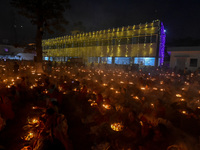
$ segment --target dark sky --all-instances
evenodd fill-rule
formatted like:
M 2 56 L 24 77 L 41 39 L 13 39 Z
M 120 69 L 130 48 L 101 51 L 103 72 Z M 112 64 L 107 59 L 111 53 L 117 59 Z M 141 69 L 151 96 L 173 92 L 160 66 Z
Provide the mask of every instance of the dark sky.
M 200 0 L 71 0 L 71 9 L 66 12 L 65 15 L 69 22 L 69 24 L 66 28 L 70 29 L 72 25 L 76 22 L 81 21 L 85 27 L 87 31 L 92 31 L 111 28 L 115 27 L 119 27 L 137 24 L 142 23 L 151 22 L 156 19 L 160 19 L 164 24 L 165 28 L 167 31 L 167 41 L 171 41 L 175 38 L 184 38 L 188 37 L 199 38 L 200 28 Z M 12 39 L 14 38 L 20 40 L 33 40 L 35 36 L 35 27 L 30 24 L 29 20 L 17 14 L 14 9 L 10 7 L 9 2 L 11 0 L 0 0 L 0 17 L 1 21 L 0 26 L 0 39 Z M 14 23 L 17 25 L 15 29 L 13 27 Z

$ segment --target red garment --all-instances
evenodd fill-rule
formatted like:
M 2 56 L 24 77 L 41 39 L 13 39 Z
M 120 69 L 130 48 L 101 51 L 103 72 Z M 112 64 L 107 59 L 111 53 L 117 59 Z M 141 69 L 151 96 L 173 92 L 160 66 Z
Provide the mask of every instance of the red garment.
M 0 103 L 0 112 L 2 115 L 6 120 L 9 119 L 13 119 L 14 117 L 14 113 L 12 109 L 12 104 L 10 100 L 6 97 L 0 96 L 0 100 L 1 98 Z
M 103 96 L 100 94 L 97 95 L 97 101 L 96 99 L 97 104 L 99 104 L 103 103 Z

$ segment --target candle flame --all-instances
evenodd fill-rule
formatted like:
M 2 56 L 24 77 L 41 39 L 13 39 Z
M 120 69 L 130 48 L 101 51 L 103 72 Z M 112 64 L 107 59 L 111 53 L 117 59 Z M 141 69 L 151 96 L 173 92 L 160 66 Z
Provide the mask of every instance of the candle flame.
M 107 104 L 106 104 L 101 105 L 106 109 L 111 109 L 111 105 Z
M 176 97 L 182 97 L 182 95 L 180 94 L 176 94 Z
M 115 131 L 122 131 L 124 127 L 122 124 L 123 123 L 115 123 L 111 124 L 111 129 Z

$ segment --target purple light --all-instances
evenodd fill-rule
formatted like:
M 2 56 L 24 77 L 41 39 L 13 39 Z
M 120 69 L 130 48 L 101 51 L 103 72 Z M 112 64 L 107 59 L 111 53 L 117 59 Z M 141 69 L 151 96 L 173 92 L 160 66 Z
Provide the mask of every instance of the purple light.
M 8 49 L 6 48 L 3 49 L 5 50 L 3 51 L 8 52 Z
M 165 44 L 165 39 L 166 37 L 163 23 L 161 22 L 160 36 L 160 40 L 159 53 L 160 61 L 160 65 L 163 65 L 164 60 L 164 56 Z

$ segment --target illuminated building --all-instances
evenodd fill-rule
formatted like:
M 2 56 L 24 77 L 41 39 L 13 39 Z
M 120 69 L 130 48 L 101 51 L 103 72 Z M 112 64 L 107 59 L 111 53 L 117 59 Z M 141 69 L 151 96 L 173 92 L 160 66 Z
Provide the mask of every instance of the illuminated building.
M 45 60 L 65 61 L 71 58 L 81 58 L 87 63 L 95 62 L 97 63 L 120 64 L 139 64 L 149 66 L 158 66 L 163 64 L 164 58 L 165 39 L 165 35 L 163 23 L 158 20 L 156 20 L 151 23 L 141 24 L 132 26 L 96 31 L 71 35 L 49 39 L 45 39 L 42 41 L 43 51 L 43 56 Z

